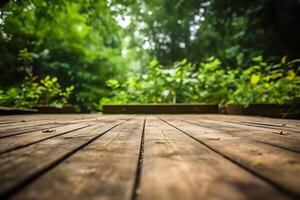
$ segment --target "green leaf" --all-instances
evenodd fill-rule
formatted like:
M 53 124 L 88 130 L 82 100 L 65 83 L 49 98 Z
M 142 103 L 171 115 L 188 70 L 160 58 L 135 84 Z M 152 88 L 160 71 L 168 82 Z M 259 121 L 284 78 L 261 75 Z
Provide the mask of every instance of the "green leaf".
M 295 79 L 296 75 L 294 71 L 292 70 L 288 70 L 287 74 L 286 79 L 290 81 Z
M 263 57 L 260 55 L 261 56 L 254 57 L 253 56 L 252 61 L 257 62 L 258 62 L 258 63 L 263 61 Z
M 254 74 L 251 76 L 250 83 L 254 86 L 256 86 L 260 79 L 260 75 L 256 74 Z

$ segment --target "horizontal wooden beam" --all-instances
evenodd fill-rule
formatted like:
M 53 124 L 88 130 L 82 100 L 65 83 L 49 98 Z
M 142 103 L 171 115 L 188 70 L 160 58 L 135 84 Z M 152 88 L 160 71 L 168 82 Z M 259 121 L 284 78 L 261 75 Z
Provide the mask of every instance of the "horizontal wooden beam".
M 106 114 L 198 114 L 202 113 L 211 114 L 215 114 L 219 113 L 218 109 L 218 105 L 212 104 L 159 104 L 129 104 L 125 105 L 104 105 L 103 108 L 103 113 Z
M 36 113 L 39 111 L 35 109 L 30 109 L 14 108 L 4 107 L 0 107 L 0 115 L 6 115 L 21 114 L 31 114 Z

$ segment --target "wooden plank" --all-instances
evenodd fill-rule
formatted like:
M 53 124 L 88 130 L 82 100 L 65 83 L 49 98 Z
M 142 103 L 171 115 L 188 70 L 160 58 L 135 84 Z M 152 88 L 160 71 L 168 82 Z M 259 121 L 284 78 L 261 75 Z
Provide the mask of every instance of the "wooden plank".
M 269 126 L 281 128 L 283 127 L 286 128 L 300 128 L 299 126 L 288 124 L 283 123 L 265 122 L 256 121 L 256 120 L 254 121 L 250 120 L 248 121 L 244 121 L 242 122 L 247 122 L 251 123 L 264 125 Z
M 16 121 L 10 120 L 2 120 L 4 121 L 0 121 L 1 126 L 4 125 L 11 124 L 12 123 L 16 123 Z
M 243 127 L 248 129 L 257 130 L 263 130 L 268 132 L 277 133 L 276 130 L 279 132 L 291 132 L 291 134 L 289 135 L 299 136 L 300 134 L 297 133 L 300 133 L 299 128 L 295 126 L 292 126 L 283 124 L 279 125 L 272 124 L 267 125 L 267 123 L 262 123 L 266 125 L 259 125 L 260 123 L 253 122 L 249 121 L 228 120 L 214 120 L 210 119 L 212 120 L 206 120 L 207 122 L 211 121 L 212 122 L 217 122 L 233 126 L 237 125 L 239 127 Z
M 300 126 L 300 120 L 296 120 L 278 119 L 264 118 L 258 117 L 254 117 L 252 118 L 247 118 L 242 120 L 245 121 L 249 121 L 258 123 L 262 123 L 270 125 L 275 125 L 281 127 L 289 127 L 294 128 L 299 130 Z
M 160 114 L 164 113 L 165 114 L 173 114 L 194 113 L 218 113 L 218 105 L 214 104 L 128 104 L 126 105 L 104 105 L 103 108 L 103 113 L 108 114 Z
M 223 156 L 264 180 L 285 193 L 297 198 L 300 198 L 300 180 L 298 176 L 292 176 L 300 173 L 300 155 L 297 153 L 286 151 L 267 145 L 260 143 L 254 142 L 246 138 L 244 139 L 240 137 L 233 137 L 223 132 L 217 131 L 212 128 L 210 129 L 190 124 L 180 121 L 165 117 L 164 118 L 165 122 L 168 123 L 192 138 Z
M 100 125 L 96 127 L 94 126 L 79 130 L 47 140 L 37 143 L 28 147 L 0 155 L 0 175 L 1 173 L 0 180 L 1 184 L 0 191 L 0 198 L 8 197 L 18 190 L 49 170 L 87 145 L 94 141 L 113 128 L 116 127 L 126 120 L 117 120 L 114 122 L 105 126 Z
M 33 127 L 38 126 L 53 124 L 68 124 L 80 122 L 84 122 L 98 119 L 100 118 L 85 119 L 77 120 L 73 120 L 68 118 L 64 118 L 62 119 L 57 119 L 53 120 L 49 119 L 37 120 L 29 120 L 31 121 L 26 120 L 19 122 L 21 121 L 16 121 L 18 122 L 14 123 L 3 125 L 0 126 L 0 133 L 6 132 L 10 132 L 24 129 L 24 128 L 29 129 Z
M 101 117 L 102 115 L 98 113 L 94 114 L 40 114 L 22 115 L 14 115 L 4 116 L 0 116 L 0 122 L 6 122 L 4 123 L 11 122 L 27 122 L 41 120 L 52 120 L 57 121 L 57 120 L 61 121 L 70 120 L 76 120 L 89 119 Z
M 46 120 L 43 120 L 39 121 L 35 121 L 29 122 L 17 123 L 6 125 L 4 125 L 0 126 L 0 134 L 2 133 L 9 132 L 21 129 L 31 128 L 35 126 L 44 125 L 53 124 L 58 123 L 58 122 Z M 63 122 L 59 122 L 64 124 L 66 124 Z
M 182 121 L 203 127 L 209 128 L 213 128 L 215 130 L 223 132 L 235 137 L 241 137 L 244 139 L 246 138 L 250 140 L 261 142 L 268 144 L 277 146 L 279 148 L 283 148 L 283 149 L 300 153 L 300 135 L 296 133 L 287 131 L 275 131 L 272 129 L 258 127 L 251 127 L 243 125 L 234 124 L 226 122 L 220 121 L 207 120 L 195 119 L 192 117 L 185 117 Z
M 219 120 L 224 121 L 228 120 L 233 121 L 241 121 L 239 120 L 245 121 L 249 121 L 265 123 L 274 124 L 279 124 L 285 126 L 292 126 L 300 128 L 300 120 L 285 119 L 273 118 L 264 117 L 258 116 L 249 116 L 231 115 L 213 115 L 209 114 L 211 115 L 200 115 L 196 116 L 202 119 Z M 195 114 L 194 116 L 196 117 Z
M 169 200 L 184 199 L 254 199 L 285 199 L 285 197 L 275 189 L 265 182 L 218 154 L 169 125 L 159 120 L 151 118 L 146 124 L 145 133 L 144 152 L 140 186 L 138 193 L 138 199 L 144 199 L 148 200 L 159 199 Z
M 31 123 L 34 121 L 20 120 L 20 121 L 18 120 L 16 121 L 4 121 L 0 122 L 0 127 L 1 129 L 6 128 L 16 128 L 22 126 L 26 126 L 26 125 Z M 35 120 L 34 122 L 38 123 L 43 122 L 48 122 L 48 123 L 52 121 L 46 120 Z
M 104 117 L 91 119 L 73 120 L 63 121 L 57 121 L 39 122 L 33 121 L 35 122 L 26 123 L 26 125 L 20 126 L 16 124 L 15 123 L 14 127 L 4 128 L 0 128 L 0 138 L 4 138 L 19 135 L 29 133 L 36 131 L 42 131 L 48 129 L 52 129 L 67 125 L 74 124 L 90 122 L 101 120 L 104 118 L 110 117 L 108 116 Z
M 25 134 L 17 135 L 0 139 L 0 154 L 6 153 L 11 151 L 29 146 L 39 142 L 66 134 L 70 132 L 85 128 L 91 126 L 95 124 L 104 126 L 105 125 L 113 122 L 114 121 L 112 116 L 106 116 L 104 117 L 99 118 L 101 119 L 94 120 L 90 120 L 82 122 L 83 121 L 77 121 L 81 123 L 75 123 L 67 125 L 40 131 L 36 131 Z M 125 120 L 129 118 L 124 118 Z
M 255 127 L 259 127 L 271 129 L 275 130 L 284 131 L 288 131 L 298 133 L 300 133 L 299 127 L 292 127 L 284 125 L 280 126 L 268 123 L 263 123 L 247 121 L 227 121 L 225 122 L 236 124 L 250 126 Z
M 121 199 L 127 200 L 131 199 L 132 193 L 134 187 L 137 164 L 139 159 L 139 154 L 144 122 L 144 117 L 137 117 L 137 118 L 123 124 L 112 130 L 78 152 L 26 187 L 14 196 L 13 199 L 52 199 L 54 194 L 56 199 Z
M 67 133 L 85 128 L 93 125 L 96 122 L 87 122 L 85 123 L 81 123 L 62 126 L 55 128 L 51 128 L 46 131 L 40 130 L 42 131 L 37 131 L 31 132 L 27 134 L 16 135 L 14 136 L 3 138 L 0 141 L 0 154 L 6 153 L 15 150 L 26 147 L 51 138 L 60 136 Z M 106 123 L 101 123 L 102 126 Z M 101 125 L 98 122 L 97 125 Z
M 277 119 L 257 117 L 257 119 L 252 117 L 236 116 L 213 115 L 184 115 L 182 119 L 188 119 L 186 118 L 202 121 L 209 123 L 215 123 L 226 124 L 226 126 L 234 126 L 239 127 L 244 129 L 248 129 L 252 131 L 259 130 L 270 133 L 278 134 L 282 133 L 284 133 L 280 135 L 287 135 L 288 137 L 292 136 L 299 137 L 300 124 L 300 120 L 280 120 L 279 122 Z M 277 121 L 272 122 L 274 121 L 272 120 L 277 120 Z
M 230 123 L 250 126 L 257 127 L 266 128 L 276 130 L 289 131 L 293 132 L 300 133 L 300 120 L 295 120 L 279 119 L 263 117 L 255 116 L 257 117 L 247 116 L 243 116 L 223 115 L 197 115 L 199 116 L 193 115 L 187 115 L 195 118 L 216 121 L 220 121 Z
M 29 133 L 33 132 L 46 130 L 49 129 L 53 129 L 67 125 L 69 125 L 66 123 L 49 123 L 51 124 L 38 125 L 34 125 L 27 127 L 22 127 L 10 130 L 9 131 L 1 130 L 0 135 L 0 139 L 6 138 L 8 137 L 20 135 Z M 73 123 L 71 123 L 68 124 L 72 124 Z

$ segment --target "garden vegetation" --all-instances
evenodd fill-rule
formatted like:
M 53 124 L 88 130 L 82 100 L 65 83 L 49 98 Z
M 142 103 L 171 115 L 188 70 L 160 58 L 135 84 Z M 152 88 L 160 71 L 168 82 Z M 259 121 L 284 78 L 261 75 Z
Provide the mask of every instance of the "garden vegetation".
M 68 104 L 74 105 L 78 111 L 94 111 L 101 110 L 104 104 L 143 103 L 206 103 L 223 105 L 236 104 L 247 106 L 253 103 L 299 104 L 300 94 L 300 20 L 300 4 L 298 0 L 281 1 L 273 0 L 243 0 L 239 1 L 229 0 L 157 0 L 153 1 L 143 0 L 12 0 L 0 3 L 0 106 L 30 108 L 40 105 L 48 105 L 62 107 Z

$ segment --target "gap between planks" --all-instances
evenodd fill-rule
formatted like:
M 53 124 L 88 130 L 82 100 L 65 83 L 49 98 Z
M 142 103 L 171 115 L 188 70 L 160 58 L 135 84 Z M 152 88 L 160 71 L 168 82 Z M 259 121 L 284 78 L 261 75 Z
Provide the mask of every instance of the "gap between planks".
M 191 120 L 180 120 L 180 121 L 201 127 L 204 127 L 210 129 L 216 130 L 230 135 L 236 137 L 243 137 L 253 141 L 262 143 L 263 144 L 274 146 L 278 148 L 280 148 L 286 151 L 290 151 L 296 153 L 300 153 L 300 139 L 299 135 L 287 131 L 286 133 L 282 134 L 275 132 L 271 131 L 267 128 L 256 127 L 248 129 L 245 129 L 245 125 L 240 125 L 234 124 L 230 126 L 227 125 L 227 122 L 219 121 L 213 121 L 209 120 L 209 124 L 206 119 L 204 122 L 202 121 L 191 122 Z M 235 130 L 235 131 L 229 130 L 231 131 L 225 130 L 223 129 L 228 128 Z M 212 126 L 217 126 L 216 128 L 212 128 Z M 238 128 L 240 130 L 237 132 Z M 226 126 L 224 124 L 225 122 Z
M 223 153 L 219 150 L 206 142 L 185 131 L 180 128 L 179 128 L 171 123 L 168 122 L 168 120 L 165 120 L 160 117 L 157 118 L 159 119 L 183 133 L 201 144 L 205 146 L 214 152 L 218 154 L 235 164 L 252 174 L 259 178 L 278 190 L 279 191 L 295 199 L 299 199 L 300 197 L 299 191 L 291 190 L 287 187 L 285 187 L 281 184 L 279 184 L 275 181 L 272 180 L 268 177 L 256 171 L 251 169 L 251 168 L 244 164 Z
M 131 119 L 127 119 L 129 120 L 124 121 L 113 126 L 98 134 L 87 141 L 83 143 L 71 150 L 60 156 L 51 162 L 40 168 L 35 171 L 17 182 L 13 185 L 9 187 L 5 190 L 4 191 L 0 191 L 0 199 L 8 198 L 15 194 L 23 188 L 30 184 L 37 179 L 48 172 L 49 171 L 57 166 L 80 150 L 84 148 L 111 130 Z
M 19 144 L 17 144 L 11 147 L 6 147 L 6 148 L 2 146 L 0 148 L 0 155 L 10 152 L 33 145 L 43 141 L 47 140 L 64 135 L 75 131 L 80 130 L 94 125 L 96 124 L 87 124 L 89 125 L 84 125 L 76 128 L 76 127 L 70 130 L 64 131 L 61 133 L 55 134 L 51 136 L 47 136 L 43 138 L 35 140 L 35 141 L 26 142 Z M 4 140 L 5 144 L 9 144 L 9 141 L 5 141 Z M 9 137 L 9 139 L 15 140 L 15 138 Z M 25 138 L 20 138 L 21 140 Z M 0 143 L 4 141 L 1 141 L 0 139 Z M 38 134 L 41 134 L 39 131 Z
M 145 129 L 147 120 L 147 116 L 145 116 L 143 124 L 143 128 L 142 130 L 140 146 L 139 153 L 138 163 L 137 163 L 135 179 L 134 186 L 132 191 L 131 200 L 136 200 L 138 199 L 140 183 L 141 181 L 141 176 L 143 164 L 144 154 L 144 149 L 145 133 Z
M 97 120 L 93 120 L 91 121 L 83 121 L 85 122 L 80 121 L 77 123 L 70 124 L 59 127 L 55 129 L 51 128 L 53 130 L 48 133 L 44 133 L 41 131 L 34 131 L 24 135 L 18 135 L 0 139 L 0 155 L 6 153 L 22 148 L 27 147 L 34 144 L 50 139 L 60 136 L 82 129 L 92 126 L 97 126 L 101 125 Z M 100 122 L 103 126 L 108 124 L 111 123 L 111 117 L 104 117 L 102 118 L 101 118 Z
M 140 142 L 140 146 L 137 164 L 136 173 L 133 190 L 132 191 L 132 195 L 131 199 L 138 199 L 139 190 L 141 178 L 142 178 L 141 175 L 143 165 L 144 147 L 145 133 L 146 119 L 144 122 L 142 134 L 142 138 Z M 65 160 L 73 155 L 80 150 L 84 148 L 88 145 L 90 144 L 90 143 L 88 144 L 80 149 L 79 149 L 72 154 L 65 158 L 55 165 L 50 168 L 46 171 L 45 171 L 40 175 L 36 178 L 33 180 L 35 180 L 42 175 L 47 173 L 49 171 L 54 168 Z M 238 165 L 240 168 L 241 166 L 234 162 L 233 163 Z M 224 157 L 224 156 L 214 151 L 216 153 Z M 97 140 L 96 138 L 95 140 L 91 142 L 91 143 Z M 179 131 L 182 133 L 182 132 L 180 129 Z M 175 127 L 177 130 L 179 129 Z M 228 161 L 232 162 L 231 160 Z M 227 157 L 226 160 L 228 160 Z M 242 168 L 244 169 L 243 166 Z M 250 173 L 252 174 L 251 171 Z M 185 133 L 184 135 L 186 135 Z M 198 140 L 197 142 L 199 142 Z M 247 169 L 246 171 L 248 171 Z M 27 184 L 29 184 L 28 182 Z
M 11 131 L 5 132 L 5 130 L 2 130 L 1 134 L 0 132 L 0 139 L 5 138 L 11 137 L 14 136 L 21 135 L 37 131 L 42 131 L 44 130 L 57 128 L 65 126 L 75 124 L 79 124 L 81 123 L 92 122 L 96 120 L 91 120 L 89 121 L 85 121 L 67 122 L 62 124 L 56 123 L 50 123 L 42 125 L 36 125 L 39 126 L 45 126 L 47 127 L 43 127 L 35 128 L 31 129 L 31 126 L 29 130 L 27 128 L 29 127 L 25 127 L 25 129 L 22 128 L 18 129 L 15 132 L 15 129 Z M 32 127 L 36 127 L 34 124 Z M 56 124 L 58 125 L 55 125 Z

